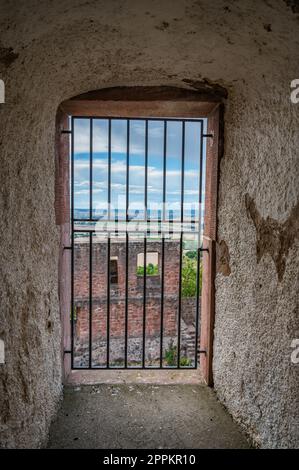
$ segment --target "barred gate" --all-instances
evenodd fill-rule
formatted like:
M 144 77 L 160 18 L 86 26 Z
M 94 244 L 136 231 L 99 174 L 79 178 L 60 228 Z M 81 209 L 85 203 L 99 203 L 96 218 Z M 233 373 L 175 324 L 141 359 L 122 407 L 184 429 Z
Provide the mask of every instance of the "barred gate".
M 201 250 L 204 193 L 205 145 L 205 119 L 187 119 L 71 117 L 71 156 L 70 160 L 71 188 L 71 248 L 72 252 L 71 271 L 71 361 L 73 369 L 158 369 L 197 368 L 200 351 L 198 341 L 200 324 Z

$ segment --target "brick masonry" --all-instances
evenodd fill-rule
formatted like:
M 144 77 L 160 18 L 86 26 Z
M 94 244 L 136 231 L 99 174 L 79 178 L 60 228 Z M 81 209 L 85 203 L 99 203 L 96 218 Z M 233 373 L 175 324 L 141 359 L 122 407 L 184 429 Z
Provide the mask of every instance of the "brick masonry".
M 74 261 L 74 298 L 75 366 L 87 366 L 88 360 L 90 327 L 89 296 L 89 238 L 75 238 Z M 93 366 L 104 365 L 106 361 L 107 335 L 107 242 L 94 237 L 93 241 L 92 288 L 92 344 Z M 109 318 L 110 362 L 115 363 L 122 363 L 124 358 L 125 318 L 126 246 L 125 241 L 111 240 L 110 259 L 117 259 L 117 272 L 118 282 L 110 285 L 110 307 Z M 140 363 L 142 351 L 143 319 L 143 300 L 144 280 L 143 275 L 137 275 L 137 256 L 145 250 L 143 241 L 129 241 L 128 284 L 128 360 L 132 363 Z M 176 240 L 165 240 L 164 284 L 163 347 L 164 352 L 172 344 L 177 345 L 178 327 L 177 317 L 178 313 L 179 297 L 178 293 L 179 279 L 180 243 Z M 158 261 L 159 271 L 158 275 L 147 276 L 146 289 L 146 360 L 153 364 L 159 359 L 160 351 L 161 311 L 161 242 L 147 240 L 147 253 L 158 253 Z M 181 357 L 188 357 L 190 361 L 194 360 L 195 346 L 195 328 L 196 302 L 195 298 L 182 298 L 181 345 Z

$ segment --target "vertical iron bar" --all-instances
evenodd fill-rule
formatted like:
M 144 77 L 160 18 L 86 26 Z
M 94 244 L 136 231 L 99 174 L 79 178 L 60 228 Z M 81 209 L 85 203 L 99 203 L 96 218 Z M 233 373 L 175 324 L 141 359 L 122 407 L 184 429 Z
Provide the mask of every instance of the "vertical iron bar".
M 89 235 L 89 287 L 89 367 L 91 370 L 92 366 L 92 275 L 93 277 L 92 270 L 92 242 L 93 232 L 90 232 Z
M 162 243 L 161 248 L 161 312 L 160 335 L 160 368 L 163 368 L 163 336 L 164 330 L 163 332 L 164 326 L 164 275 L 165 253 L 165 241 L 164 237 L 163 230 L 161 230 L 161 239 Z M 165 221 L 165 211 L 166 189 L 166 166 L 167 144 L 167 122 L 168 121 L 164 120 L 164 128 L 163 159 L 163 209 L 162 207 L 163 213 L 162 220 Z M 159 210 L 158 218 L 161 217 L 161 213 Z M 161 225 L 158 221 L 159 225 L 159 230 L 160 232 Z
M 75 130 L 74 125 L 74 116 L 71 119 L 71 127 L 72 131 L 71 136 L 71 244 L 72 248 L 71 253 L 71 367 L 73 370 L 74 364 L 74 134 Z
M 198 333 L 199 325 L 199 306 L 200 284 L 200 279 L 201 257 L 200 245 L 201 233 L 201 215 L 202 193 L 202 176 L 203 171 L 202 167 L 203 153 L 203 121 L 200 121 L 200 162 L 199 195 L 199 199 L 198 230 L 198 245 L 197 250 L 198 248 L 197 257 L 197 287 L 196 306 L 195 339 L 195 368 L 197 368 L 198 362 L 198 339 L 199 331 Z
M 164 152 L 163 159 L 164 157 L 163 166 L 163 206 L 162 211 L 163 209 L 162 218 L 163 223 L 166 219 L 166 206 L 165 208 L 166 202 L 166 162 L 167 142 L 167 122 L 165 119 L 164 124 L 164 147 L 163 154 Z
M 92 236 L 92 232 L 90 232 L 89 247 L 89 368 L 93 367 L 92 366 Z M 90 118 L 90 158 L 89 163 L 90 169 L 89 167 L 90 172 L 89 176 L 90 182 L 90 202 L 89 200 L 90 208 L 90 214 L 89 216 L 91 220 L 93 217 L 93 120 L 94 119 Z
M 161 247 L 161 307 L 160 328 L 160 368 L 163 368 L 163 344 L 164 322 L 164 270 L 165 248 L 165 240 L 162 232 L 161 237 L 162 244 Z
M 129 242 L 129 236 L 127 230 L 126 232 L 126 256 L 125 254 L 126 262 L 126 269 L 125 300 L 125 349 L 124 353 L 125 357 L 125 368 L 128 368 L 128 296 L 129 292 L 128 285 L 128 272 L 129 272 L 128 268 L 129 258 L 128 254 Z
M 107 287 L 107 321 L 106 326 L 107 344 L 106 363 L 106 367 L 109 368 L 110 356 L 110 240 L 110 234 L 108 230 L 107 235 Z
M 90 172 L 89 176 L 90 182 L 90 198 L 89 202 L 90 208 L 89 215 L 90 221 L 93 217 L 93 118 L 90 118 L 90 159 L 89 163 L 90 167 Z
M 143 339 L 142 360 L 142 368 L 145 368 L 145 351 L 146 331 L 146 281 L 147 275 L 146 270 L 147 258 L 146 260 L 147 248 L 147 239 L 145 235 L 144 238 L 144 263 L 143 284 Z
M 108 221 L 110 221 L 111 215 L 111 119 L 109 119 L 108 124 Z
M 125 368 L 129 367 L 128 366 L 128 293 L 129 295 L 128 282 L 129 282 L 128 275 L 129 271 L 128 266 L 129 258 L 128 254 L 129 248 L 129 240 L 128 229 L 129 213 L 128 215 L 129 207 L 129 156 L 130 134 L 130 120 L 127 120 L 127 143 L 126 166 L 126 272 L 125 283 L 126 281 L 125 288 Z
M 127 123 L 127 142 L 126 161 L 126 222 L 130 221 L 129 220 L 129 162 L 130 142 L 130 121 L 128 118 Z
M 110 236 L 110 232 L 108 229 L 107 236 L 107 295 L 107 322 L 106 327 L 107 329 L 106 333 L 107 337 L 107 343 L 106 364 L 107 368 L 109 368 L 110 356 L 110 241 L 111 243 Z M 109 119 L 108 124 L 108 221 L 112 220 L 111 219 L 111 119 Z
M 161 210 L 158 210 L 158 235 L 161 235 Z
M 144 265 L 143 288 L 143 339 L 142 362 L 142 367 L 145 368 L 145 349 L 146 343 L 145 345 L 146 339 L 146 291 L 147 271 L 146 273 L 147 267 L 147 231 L 144 234 Z M 147 226 L 147 195 L 148 173 L 148 120 L 145 120 L 145 173 L 144 204 L 144 217 Z
M 115 225 L 115 235 L 118 236 L 118 227 L 119 219 L 118 208 L 116 208 L 115 211 L 115 219 L 114 217 Z
M 180 368 L 180 359 L 181 337 L 181 320 L 182 298 L 181 294 L 182 286 L 182 275 L 183 253 L 183 233 L 181 230 L 180 237 L 179 266 L 179 284 L 178 288 L 179 292 L 178 307 L 178 324 L 177 335 L 178 333 L 177 342 L 177 368 Z
M 173 233 L 173 210 L 169 210 L 169 235 L 172 235 Z
M 181 292 L 182 288 L 182 275 L 183 253 L 183 234 L 184 212 L 184 185 L 185 163 L 185 123 L 186 122 L 182 121 L 182 146 L 181 153 L 182 151 L 181 170 L 181 222 L 180 245 L 180 250 L 179 273 L 179 291 L 178 314 L 178 328 L 177 351 L 177 367 L 180 368 L 180 358 L 181 336 L 181 320 L 182 298 Z
M 148 120 L 145 120 L 145 183 L 144 202 L 144 210 L 145 208 L 144 220 L 147 221 L 147 207 L 148 191 L 148 187 L 147 189 L 148 183 Z
M 192 208 L 191 211 L 191 231 L 195 231 L 196 216 L 195 209 Z
M 181 224 L 183 224 L 184 220 L 184 184 L 185 180 L 184 176 L 185 166 L 185 121 L 182 121 L 182 146 L 181 153 L 182 151 L 181 171 Z

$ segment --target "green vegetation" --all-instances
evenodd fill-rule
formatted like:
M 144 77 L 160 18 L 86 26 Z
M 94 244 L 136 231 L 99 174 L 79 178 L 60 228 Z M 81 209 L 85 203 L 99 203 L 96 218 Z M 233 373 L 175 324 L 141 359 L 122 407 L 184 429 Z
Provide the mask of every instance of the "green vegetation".
M 168 366 L 176 366 L 177 364 L 177 346 L 174 346 L 172 341 L 169 343 L 169 347 L 165 352 L 165 360 Z M 188 367 L 192 365 L 191 359 L 188 358 L 184 356 L 180 358 L 180 366 L 184 367 Z
M 196 259 L 197 257 L 197 251 L 195 250 L 191 250 L 193 251 L 187 251 L 185 254 L 185 256 L 189 258 L 190 259 Z
M 186 357 L 181 357 L 180 360 L 180 366 L 185 367 L 189 367 L 193 364 L 192 363 L 191 359 L 190 359 Z
M 189 253 L 194 253 L 192 252 L 188 252 L 183 256 L 182 275 L 182 297 L 195 297 L 197 292 L 197 266 L 196 251 L 195 254 L 195 258 L 193 254 L 190 257 Z M 202 280 L 202 265 L 200 271 L 199 288 L 199 292 L 201 292 Z
M 72 313 L 72 309 L 70 313 L 71 313 L 70 318 L 71 316 L 71 320 L 76 321 L 77 319 L 77 309 L 76 304 L 73 308 L 73 316 Z
M 153 263 L 148 263 L 146 267 L 146 274 L 149 276 L 159 275 L 159 271 L 158 264 L 156 265 L 151 264 Z M 137 275 L 140 276 L 144 275 L 144 266 L 138 266 L 136 272 Z
M 182 297 L 196 297 L 197 289 L 197 250 L 187 251 L 183 256 L 182 275 Z M 147 276 L 154 276 L 159 275 L 159 266 L 149 263 L 146 268 L 146 272 Z M 137 276 L 144 276 L 144 266 L 138 266 L 136 270 Z M 200 271 L 199 288 L 199 292 L 201 292 L 202 280 L 202 265 Z
M 177 350 L 176 346 L 173 345 L 173 343 L 170 343 L 169 348 L 165 350 L 165 358 L 167 365 L 171 366 L 175 366 L 177 362 L 177 358 L 176 360 L 177 354 Z

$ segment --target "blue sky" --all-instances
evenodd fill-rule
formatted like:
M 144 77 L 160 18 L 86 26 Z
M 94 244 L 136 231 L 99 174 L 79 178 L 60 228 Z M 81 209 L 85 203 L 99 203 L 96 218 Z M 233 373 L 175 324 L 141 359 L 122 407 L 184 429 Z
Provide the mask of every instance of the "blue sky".
M 97 214 L 102 214 L 103 210 L 107 209 L 108 181 L 108 120 L 93 119 L 93 207 Z M 89 151 L 90 123 L 89 119 L 74 119 L 75 130 L 74 137 L 74 191 L 75 209 L 89 209 Z M 131 120 L 130 125 L 130 143 L 129 206 L 132 213 L 136 210 L 142 211 L 144 203 L 145 155 L 145 121 Z M 163 174 L 163 136 L 164 126 L 162 121 L 149 121 L 148 126 L 148 206 L 151 210 L 151 215 L 157 218 L 157 210 L 162 208 Z M 112 205 L 120 210 L 125 209 L 126 189 L 126 154 L 127 124 L 126 120 L 112 120 L 111 129 L 111 197 Z M 181 176 L 182 122 L 168 121 L 167 128 L 166 185 L 166 200 L 169 208 L 177 214 L 180 209 L 181 193 Z M 196 203 L 198 199 L 199 175 L 200 122 L 185 122 L 185 158 L 184 199 L 186 206 L 190 203 Z

